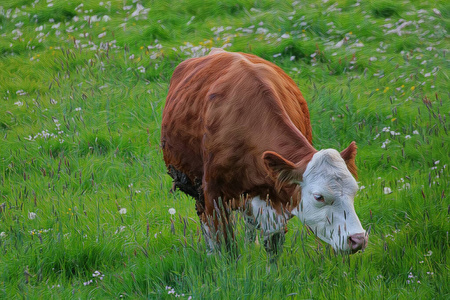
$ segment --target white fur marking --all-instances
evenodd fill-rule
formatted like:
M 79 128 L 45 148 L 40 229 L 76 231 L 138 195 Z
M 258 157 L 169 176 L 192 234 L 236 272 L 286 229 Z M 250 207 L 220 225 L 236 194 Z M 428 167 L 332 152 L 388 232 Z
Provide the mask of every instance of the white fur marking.
M 253 216 L 255 219 L 257 227 L 261 229 L 264 235 L 269 235 L 283 231 L 287 220 L 287 217 L 284 215 L 279 215 L 273 207 L 263 200 L 258 196 L 251 199 L 251 203 Z
M 354 197 L 358 188 L 356 181 L 349 171 L 344 161 L 338 152 L 333 149 L 326 149 L 315 153 L 303 175 L 303 180 L 300 184 L 302 188 L 301 204 L 291 212 L 302 220 L 302 223 L 310 227 L 319 238 L 328 243 L 338 250 L 349 251 L 348 236 L 358 233 L 365 233 L 358 218 L 354 209 L 353 202 Z M 314 199 L 314 194 L 321 194 L 324 198 L 324 202 L 320 202 Z

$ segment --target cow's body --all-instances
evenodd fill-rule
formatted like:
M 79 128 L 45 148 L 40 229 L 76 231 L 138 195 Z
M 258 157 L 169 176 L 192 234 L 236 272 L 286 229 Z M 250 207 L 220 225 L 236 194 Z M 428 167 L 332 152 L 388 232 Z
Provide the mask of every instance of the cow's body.
M 274 233 L 279 234 L 283 230 L 285 221 L 292 215 L 301 215 L 299 204 L 302 198 L 302 175 L 307 170 L 309 162 L 320 153 L 311 146 L 312 134 L 307 104 L 294 82 L 279 67 L 256 56 L 240 53 L 229 53 L 216 48 L 209 56 L 190 59 L 180 64 L 174 72 L 163 114 L 161 142 L 165 161 L 176 187 L 197 199 L 197 211 L 203 223 L 205 232 L 209 234 L 208 219 L 212 219 L 217 226 L 217 218 L 213 212 L 224 206 L 236 209 L 249 199 L 253 212 L 248 213 L 250 222 L 268 232 L 267 236 Z M 340 165 L 349 174 L 348 168 L 356 175 L 354 160 L 356 148 L 353 143 L 346 151 L 347 156 L 342 159 L 336 151 Z M 227 219 L 227 213 L 221 210 L 220 214 Z M 348 170 L 343 160 L 347 161 Z M 213 246 L 213 241 L 206 239 Z M 348 193 L 354 193 L 354 188 Z

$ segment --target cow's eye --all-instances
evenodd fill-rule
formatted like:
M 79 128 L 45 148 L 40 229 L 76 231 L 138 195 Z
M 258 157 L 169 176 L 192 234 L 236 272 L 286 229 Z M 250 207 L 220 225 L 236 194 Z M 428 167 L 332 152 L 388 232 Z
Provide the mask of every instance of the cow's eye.
M 318 194 L 313 194 L 314 197 L 316 201 L 323 202 L 324 202 L 324 199 L 322 195 Z

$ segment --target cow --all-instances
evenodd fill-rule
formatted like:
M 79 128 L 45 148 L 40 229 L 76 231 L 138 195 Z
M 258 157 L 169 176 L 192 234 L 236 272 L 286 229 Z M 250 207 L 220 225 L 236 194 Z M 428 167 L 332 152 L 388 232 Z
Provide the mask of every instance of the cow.
M 246 225 L 246 238 L 251 241 L 255 239 L 257 229 L 261 229 L 266 249 L 269 254 L 277 253 L 283 244 L 287 221 L 295 215 L 322 240 L 331 245 L 337 252 L 354 253 L 365 248 L 369 239 L 354 209 L 354 198 L 357 191 L 357 169 L 355 164 L 356 146 L 354 141 L 342 152 L 332 149 L 316 150 L 312 145 L 312 131 L 307 103 L 293 80 L 278 66 L 254 55 L 214 49 L 208 55 L 183 61 L 174 70 L 162 116 L 161 141 L 163 156 L 169 174 L 173 179 L 173 189 L 178 189 L 196 199 L 196 211 L 200 218 L 202 230 L 209 251 L 217 249 L 220 243 L 219 232 L 226 241 L 234 238 L 222 224 L 229 224 L 230 211 L 242 208 Z

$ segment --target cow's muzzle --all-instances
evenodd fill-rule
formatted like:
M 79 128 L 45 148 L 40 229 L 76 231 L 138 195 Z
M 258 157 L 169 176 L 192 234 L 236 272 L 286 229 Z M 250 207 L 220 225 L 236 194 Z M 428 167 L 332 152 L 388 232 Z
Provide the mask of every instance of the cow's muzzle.
M 355 253 L 360 250 L 364 250 L 368 242 L 368 234 L 365 232 L 361 233 L 354 234 L 348 237 L 348 243 L 352 254 Z

